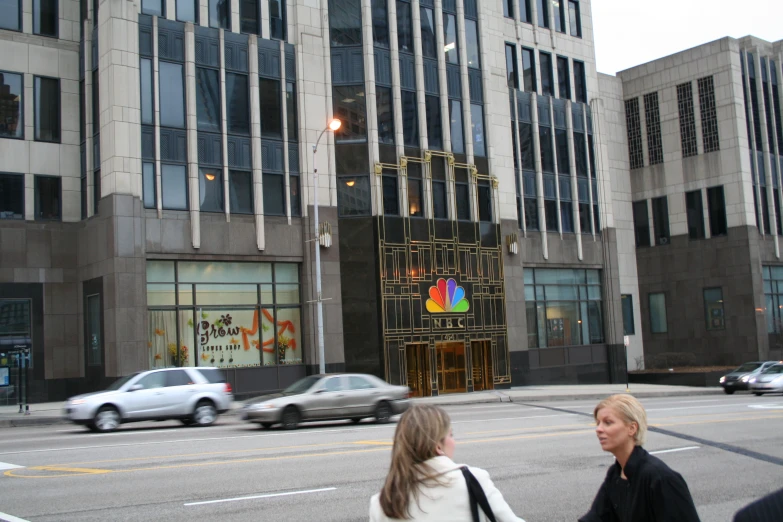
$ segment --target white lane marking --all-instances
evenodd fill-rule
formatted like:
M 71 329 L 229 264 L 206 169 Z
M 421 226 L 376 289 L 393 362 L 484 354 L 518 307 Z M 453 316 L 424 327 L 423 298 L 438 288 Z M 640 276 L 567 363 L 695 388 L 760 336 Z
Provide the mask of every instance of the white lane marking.
M 658 408 L 646 409 L 647 412 L 654 411 L 672 411 L 679 410 L 698 409 L 715 408 L 719 408 L 729 406 L 729 407 L 748 406 L 749 404 L 742 405 L 732 404 L 720 404 L 718 405 L 694 406 L 683 407 L 663 408 Z
M 783 409 L 783 404 L 752 404 L 748 405 L 749 408 L 762 409 Z
M 722 402 L 722 405 L 729 406 L 741 406 L 746 404 L 738 404 L 729 402 L 725 399 L 708 399 L 706 400 L 674 401 L 663 400 L 661 401 L 655 401 L 654 405 L 659 406 L 666 404 L 678 404 L 695 403 L 718 402 Z M 598 402 L 592 402 L 589 404 L 557 405 L 558 408 L 587 409 L 593 409 Z M 641 399 L 645 403 L 650 403 L 654 401 L 651 399 Z M 555 401 L 551 401 L 547 404 L 551 404 Z M 646 411 L 650 411 L 648 408 Z M 633 392 L 631 392 L 632 396 Z
M 653 455 L 669 453 L 675 452 L 686 451 L 690 450 L 699 449 L 699 446 L 687 446 L 689 447 L 676 448 L 665 450 L 654 451 L 648 452 Z
M 7 522 L 28 522 L 27 520 L 8 514 L 0 512 L 0 520 Z
M 16 465 L 8 463 L 2 462 L 0 462 L 0 471 L 14 469 L 22 468 L 23 466 Z
M 282 493 L 258 495 L 252 496 L 232 498 L 199 502 L 185 503 L 184 506 L 190 506 L 211 504 L 246 500 L 294 495 L 314 493 L 337 490 L 334 486 L 333 487 L 325 488 L 309 490 L 297 491 Z

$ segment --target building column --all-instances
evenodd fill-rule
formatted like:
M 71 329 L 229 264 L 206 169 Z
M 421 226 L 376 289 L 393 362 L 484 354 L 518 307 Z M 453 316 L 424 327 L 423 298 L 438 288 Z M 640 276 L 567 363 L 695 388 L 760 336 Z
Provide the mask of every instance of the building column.
M 532 129 L 537 191 L 537 201 L 539 217 L 539 226 L 542 243 L 542 253 L 544 260 L 548 259 L 548 251 L 547 232 L 546 215 L 544 201 L 544 194 L 542 164 L 540 146 L 540 139 L 538 127 L 539 123 L 538 106 L 538 95 L 532 92 L 530 97 L 531 103 Z
M 192 246 L 196 249 L 200 248 L 200 198 L 198 154 L 198 145 L 196 97 L 195 60 L 195 33 L 193 25 L 189 23 L 185 25 L 185 92 L 187 151 L 188 196 L 192 241 Z

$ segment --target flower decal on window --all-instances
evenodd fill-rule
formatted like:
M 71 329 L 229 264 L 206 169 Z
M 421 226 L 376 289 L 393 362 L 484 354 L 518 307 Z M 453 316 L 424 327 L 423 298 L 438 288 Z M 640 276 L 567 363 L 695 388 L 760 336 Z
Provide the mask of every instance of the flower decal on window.
M 431 313 L 464 313 L 468 311 L 470 307 L 463 288 L 457 285 L 456 281 L 452 278 L 446 279 L 440 278 L 435 285 L 431 286 L 429 290 L 429 298 L 426 303 L 427 310 Z

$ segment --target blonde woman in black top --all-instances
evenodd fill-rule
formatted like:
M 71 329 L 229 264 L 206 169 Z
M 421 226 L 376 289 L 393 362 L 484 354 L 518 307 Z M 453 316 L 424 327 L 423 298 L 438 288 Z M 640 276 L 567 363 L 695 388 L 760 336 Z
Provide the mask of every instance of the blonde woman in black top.
M 687 485 L 682 476 L 643 449 L 647 430 L 646 412 L 640 402 L 630 395 L 620 394 L 608 397 L 599 403 L 594 410 L 597 436 L 603 450 L 614 454 L 616 461 L 608 471 L 605 479 L 588 513 L 580 518 L 578 522 L 700 522 L 696 509 Z

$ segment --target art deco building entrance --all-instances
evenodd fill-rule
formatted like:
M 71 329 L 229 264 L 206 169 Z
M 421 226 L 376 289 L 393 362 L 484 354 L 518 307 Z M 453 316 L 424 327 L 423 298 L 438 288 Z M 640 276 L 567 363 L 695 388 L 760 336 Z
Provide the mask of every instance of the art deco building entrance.
M 446 342 L 436 343 L 437 378 L 439 393 L 455 393 L 467 391 L 467 379 L 465 349 L 464 342 Z
M 493 371 L 491 345 L 490 341 L 487 340 L 483 341 L 471 341 L 471 359 L 473 387 L 474 391 L 481 391 L 494 389 L 493 378 Z
M 431 383 L 429 357 L 429 345 L 420 343 L 418 344 L 409 344 L 405 346 L 407 384 L 411 391 L 413 396 L 422 397 L 431 395 Z

